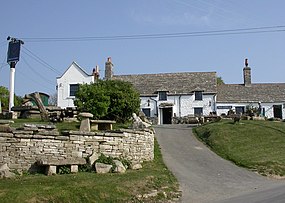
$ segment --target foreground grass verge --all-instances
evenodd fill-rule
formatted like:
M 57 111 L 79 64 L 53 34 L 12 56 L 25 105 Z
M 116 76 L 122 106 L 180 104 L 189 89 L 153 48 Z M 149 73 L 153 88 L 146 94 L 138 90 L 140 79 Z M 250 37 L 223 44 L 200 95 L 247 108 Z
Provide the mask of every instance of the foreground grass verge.
M 94 202 L 98 203 L 125 202 L 164 202 L 177 196 L 178 186 L 178 182 L 171 172 L 168 170 L 163 162 L 161 153 L 157 142 L 155 142 L 155 158 L 153 161 L 144 163 L 143 168 L 137 171 L 131 170 L 128 171 L 124 174 L 109 174 L 83 173 L 51 176 L 47 176 L 39 174 L 35 175 L 28 175 L 20 176 L 15 179 L 6 179 L 0 180 L 0 196 L 1 202 Z M 154 190 L 158 190 L 158 196 L 145 199 L 138 198 L 141 196 L 150 193 Z
M 255 121 L 242 121 L 234 125 L 232 121 L 222 121 L 220 122 L 207 124 L 194 129 L 194 133 L 215 152 L 222 157 L 231 161 L 240 166 L 245 167 L 264 175 L 272 175 L 285 176 L 285 122 Z

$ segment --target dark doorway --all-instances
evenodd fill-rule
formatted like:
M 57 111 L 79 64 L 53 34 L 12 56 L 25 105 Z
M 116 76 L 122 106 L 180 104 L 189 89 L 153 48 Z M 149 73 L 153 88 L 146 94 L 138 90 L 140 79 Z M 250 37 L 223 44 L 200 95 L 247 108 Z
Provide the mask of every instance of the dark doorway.
M 168 108 L 162 108 L 162 117 L 163 123 L 161 124 L 172 124 L 172 107 Z
M 242 106 L 236 106 L 235 109 L 236 114 L 244 114 L 245 110 L 246 109 Z
M 274 118 L 278 118 L 282 119 L 282 105 L 273 105 L 273 108 Z

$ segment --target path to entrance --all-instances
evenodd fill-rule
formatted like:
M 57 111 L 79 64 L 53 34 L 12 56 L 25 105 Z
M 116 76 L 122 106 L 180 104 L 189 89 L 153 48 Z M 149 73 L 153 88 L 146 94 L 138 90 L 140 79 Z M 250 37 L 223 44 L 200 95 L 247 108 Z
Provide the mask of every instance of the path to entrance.
M 277 203 L 280 198 L 284 201 L 285 195 L 285 181 L 272 180 L 249 171 L 243 168 L 239 168 L 230 162 L 223 159 L 218 156 L 210 150 L 193 136 L 192 129 L 189 125 L 164 125 L 155 127 L 157 139 L 160 145 L 164 160 L 169 169 L 172 171 L 179 181 L 182 192 L 182 202 L 189 203 L 224 202 L 273 202 L 269 200 L 275 200 Z M 267 191 L 269 196 L 270 194 L 272 199 L 263 200 Z M 275 190 L 275 196 L 271 193 Z

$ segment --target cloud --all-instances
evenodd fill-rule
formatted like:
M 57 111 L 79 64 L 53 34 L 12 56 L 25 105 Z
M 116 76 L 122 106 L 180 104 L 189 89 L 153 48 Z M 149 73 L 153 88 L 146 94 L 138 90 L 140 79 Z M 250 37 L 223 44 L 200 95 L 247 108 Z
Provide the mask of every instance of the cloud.
M 163 14 L 156 14 L 146 13 L 142 14 L 135 12 L 132 16 L 133 19 L 136 23 L 149 24 L 157 26 L 175 26 L 196 25 L 209 25 L 210 23 L 210 13 L 203 15 L 198 15 L 194 13 L 187 12 L 181 13 L 168 13 L 167 15 Z

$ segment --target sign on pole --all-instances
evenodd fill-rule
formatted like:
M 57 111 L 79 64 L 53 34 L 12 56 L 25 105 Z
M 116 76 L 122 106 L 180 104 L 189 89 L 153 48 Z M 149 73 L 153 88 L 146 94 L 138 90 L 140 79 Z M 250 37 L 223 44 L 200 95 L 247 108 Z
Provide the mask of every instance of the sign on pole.
M 21 41 L 19 40 L 11 40 L 9 43 L 8 50 L 7 59 L 7 63 L 9 63 L 9 64 L 13 62 L 17 63 L 19 61 L 20 53 L 20 49 Z

